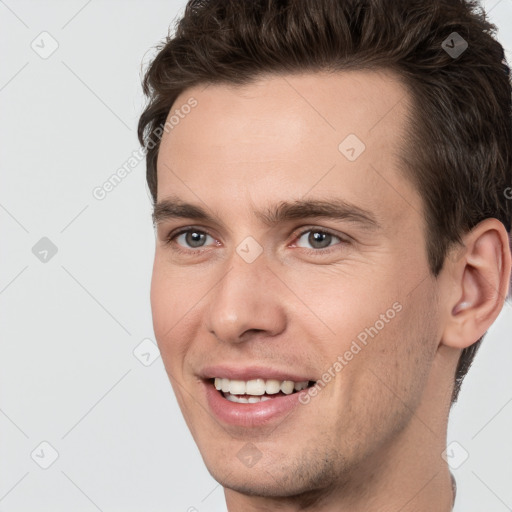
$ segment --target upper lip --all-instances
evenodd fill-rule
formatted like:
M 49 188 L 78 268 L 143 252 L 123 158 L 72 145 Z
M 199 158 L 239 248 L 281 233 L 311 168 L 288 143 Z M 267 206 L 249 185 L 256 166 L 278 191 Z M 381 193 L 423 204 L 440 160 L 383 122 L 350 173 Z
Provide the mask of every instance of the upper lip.
M 317 380 L 310 376 L 302 375 L 279 369 L 266 366 L 248 366 L 242 367 L 238 365 L 218 365 L 214 366 L 208 366 L 203 368 L 200 373 L 200 377 L 204 379 L 219 378 L 226 378 L 232 380 L 238 380 L 247 381 L 255 379 L 274 379 L 280 381 L 290 381 L 299 382 Z

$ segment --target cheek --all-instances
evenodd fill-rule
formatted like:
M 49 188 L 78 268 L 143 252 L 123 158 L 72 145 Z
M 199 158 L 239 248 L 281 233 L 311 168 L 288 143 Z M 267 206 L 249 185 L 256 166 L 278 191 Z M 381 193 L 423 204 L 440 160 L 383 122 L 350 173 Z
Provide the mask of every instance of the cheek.
M 397 300 L 397 296 L 391 283 L 379 283 L 376 279 L 362 274 L 344 272 L 325 276 L 319 274 L 315 276 L 301 277 L 302 281 L 296 288 L 306 304 L 311 304 L 313 310 L 329 329 L 332 342 L 332 348 L 337 351 L 350 349 L 352 341 L 358 341 L 364 345 L 365 341 L 370 341 L 376 337 L 382 337 L 392 324 L 396 324 L 401 313 L 396 309 L 402 309 Z
M 166 330 L 170 328 L 172 319 L 170 318 L 174 309 L 175 294 L 172 293 L 172 289 L 168 281 L 159 269 L 155 261 L 151 283 L 150 298 L 154 331 L 159 345 Z
M 163 358 L 164 363 L 167 368 L 170 361 L 177 361 L 176 355 L 184 350 L 183 343 L 179 341 L 185 339 L 179 332 L 183 329 L 183 325 L 186 318 L 187 310 L 190 310 L 186 294 L 181 288 L 176 285 L 176 279 L 156 260 L 154 266 L 151 284 L 150 297 L 153 324 L 153 328 L 159 349 Z
M 380 396 L 381 403 L 388 403 L 389 407 L 398 410 L 404 409 L 403 413 L 416 409 L 427 384 L 431 366 L 436 353 L 437 341 L 437 320 L 434 312 L 425 310 L 425 299 L 420 295 L 403 297 L 400 301 L 401 310 L 379 332 L 371 341 L 367 350 L 368 355 L 367 366 L 362 372 L 368 377 L 369 381 L 374 383 L 375 396 Z
M 401 398 L 404 402 L 417 403 L 428 378 L 429 370 L 436 353 L 438 320 L 436 316 L 432 290 L 420 285 L 412 294 L 398 291 L 396 284 L 374 282 L 373 286 L 353 286 L 342 291 L 332 289 L 331 300 L 326 302 L 323 312 L 325 321 L 335 333 L 322 343 L 329 367 L 338 361 L 337 369 L 340 376 L 335 387 L 339 393 L 359 396 L 364 395 L 369 402 L 393 403 Z
M 191 310 L 201 297 L 200 282 L 196 276 L 190 274 L 183 269 L 169 264 L 164 255 L 159 254 L 157 250 L 153 269 L 150 296 L 154 325 L 160 334 L 164 333 L 175 326 L 179 327 L 179 321 L 184 318 L 188 310 Z

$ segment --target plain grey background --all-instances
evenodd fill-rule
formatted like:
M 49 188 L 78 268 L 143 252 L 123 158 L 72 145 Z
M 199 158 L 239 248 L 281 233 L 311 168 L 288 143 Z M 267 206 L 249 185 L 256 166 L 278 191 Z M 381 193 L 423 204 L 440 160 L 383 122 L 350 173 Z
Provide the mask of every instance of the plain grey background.
M 139 150 L 135 128 L 144 103 L 140 83 L 141 67 L 155 54 L 154 48 L 183 9 L 185 1 L 72 0 L 64 1 L 0 0 L 0 125 L 2 186 L 0 190 L 0 214 L 2 257 L 0 272 L 0 512 L 59 511 L 225 511 L 223 491 L 207 472 L 178 407 L 153 338 L 149 291 L 154 244 L 149 193 L 145 183 L 145 161 L 139 162 L 119 185 L 99 201 L 92 193 Z M 458 483 L 457 512 L 512 511 L 512 343 L 512 306 L 508 303 L 482 346 L 451 416 L 448 435 L 453 471 Z M 512 0 L 490 0 L 483 3 L 499 30 L 498 36 L 512 62 Z

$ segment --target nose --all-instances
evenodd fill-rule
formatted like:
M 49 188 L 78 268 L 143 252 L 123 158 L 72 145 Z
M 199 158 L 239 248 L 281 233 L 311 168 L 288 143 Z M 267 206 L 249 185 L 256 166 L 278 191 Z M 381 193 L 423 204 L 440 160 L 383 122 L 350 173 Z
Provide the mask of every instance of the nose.
M 260 255 L 255 261 L 248 263 L 236 253 L 233 254 L 227 272 L 214 289 L 208 296 L 209 300 L 206 324 L 209 331 L 219 340 L 226 343 L 238 344 L 253 338 L 257 335 L 268 337 L 277 335 L 286 329 L 286 288 L 276 276 L 275 271 L 268 266 L 264 255 Z

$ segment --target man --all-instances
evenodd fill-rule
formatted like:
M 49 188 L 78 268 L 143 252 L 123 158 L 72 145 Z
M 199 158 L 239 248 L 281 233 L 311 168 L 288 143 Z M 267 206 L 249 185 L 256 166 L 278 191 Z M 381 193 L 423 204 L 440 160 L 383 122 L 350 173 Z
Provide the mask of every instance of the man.
M 445 459 L 447 416 L 480 341 L 501 310 L 508 292 L 511 271 L 510 232 L 511 227 L 512 135 L 510 72 L 491 26 L 474 3 L 460 1 L 208 0 L 189 3 L 173 37 L 169 37 L 147 71 L 143 87 L 150 100 L 139 122 L 139 139 L 147 149 L 147 180 L 153 198 L 157 238 L 151 296 L 155 334 L 167 372 L 183 414 L 210 474 L 223 486 L 229 512 L 275 511 L 442 512 L 452 510 L 455 488 Z

